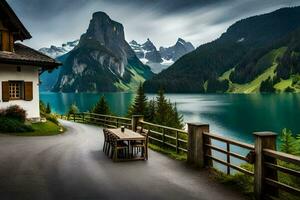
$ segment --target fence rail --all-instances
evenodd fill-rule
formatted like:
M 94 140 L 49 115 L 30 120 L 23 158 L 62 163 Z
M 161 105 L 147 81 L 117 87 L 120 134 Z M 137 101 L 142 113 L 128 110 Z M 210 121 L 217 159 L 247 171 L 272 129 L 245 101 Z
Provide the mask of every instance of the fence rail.
M 263 153 L 265 157 L 270 157 L 274 159 L 283 161 L 287 163 L 295 165 L 300 167 L 300 157 L 299 157 L 281 152 L 276 151 L 269 149 L 265 149 L 264 148 Z M 286 184 L 274 179 L 270 178 L 265 178 L 266 183 L 272 186 L 285 191 L 299 196 L 300 194 L 300 188 L 297 188 Z M 300 177 L 300 171 L 276 164 L 268 162 L 263 162 L 266 167 L 266 168 L 274 170 L 277 172 L 279 171 L 286 174 L 296 177 Z
M 180 151 L 184 152 L 188 152 L 187 147 L 188 143 L 187 138 L 188 133 L 186 131 L 179 129 L 169 127 L 155 124 L 143 121 L 140 121 L 140 126 L 149 130 L 150 130 L 151 135 L 149 136 L 150 140 L 157 142 L 163 146 L 166 146 L 174 149 L 178 154 Z M 160 130 L 161 132 L 158 131 Z
M 204 146 L 206 154 L 205 153 L 206 159 L 208 159 L 214 161 L 226 166 L 227 168 L 227 175 L 231 174 L 231 169 L 234 169 L 247 175 L 254 176 L 254 173 L 243 168 L 239 166 L 237 166 L 231 163 L 231 157 L 233 157 L 240 160 L 245 161 L 248 163 L 251 163 L 249 159 L 249 158 L 233 152 L 231 152 L 231 145 L 233 145 L 242 148 L 252 151 L 254 151 L 254 145 L 252 145 L 234 140 L 226 138 L 225 137 L 214 134 L 208 133 L 209 132 L 204 132 L 203 134 L 205 143 Z M 222 142 L 226 144 L 226 150 L 223 149 L 219 147 L 215 146 L 211 144 L 211 140 L 214 140 Z M 219 152 L 225 155 L 226 157 L 226 161 L 220 159 L 213 156 L 212 150 Z M 210 163 L 209 161 L 205 161 L 206 163 Z

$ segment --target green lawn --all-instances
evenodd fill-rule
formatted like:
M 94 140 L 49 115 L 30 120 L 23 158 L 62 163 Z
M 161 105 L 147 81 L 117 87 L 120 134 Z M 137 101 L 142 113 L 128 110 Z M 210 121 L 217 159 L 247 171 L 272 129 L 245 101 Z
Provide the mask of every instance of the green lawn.
M 48 121 L 44 123 L 36 123 L 32 124 L 32 126 L 34 130 L 33 132 L 21 133 L 16 133 L 12 135 L 21 136 L 49 136 L 61 134 L 62 132 L 60 131 L 61 127 L 50 121 Z

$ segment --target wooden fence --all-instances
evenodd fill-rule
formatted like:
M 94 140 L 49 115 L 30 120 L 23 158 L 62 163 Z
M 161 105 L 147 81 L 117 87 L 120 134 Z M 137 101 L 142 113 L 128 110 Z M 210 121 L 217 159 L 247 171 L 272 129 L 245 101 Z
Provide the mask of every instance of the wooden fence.
M 155 124 L 143 121 L 139 121 L 139 125 L 145 129 L 150 130 L 150 137 L 149 135 L 150 142 L 155 142 L 159 144 L 164 147 L 173 148 L 178 154 L 181 150 L 183 152 L 187 152 L 187 143 L 188 145 L 187 138 L 188 134 L 186 131 L 182 130 Z
M 281 190 L 296 196 L 300 196 L 300 188 L 283 183 L 278 177 L 279 172 L 298 178 L 299 183 L 300 173 L 300 157 L 276 151 L 276 134 L 269 132 L 258 132 L 254 133 L 255 141 L 254 145 L 227 138 L 210 132 L 208 124 L 192 123 L 188 124 L 188 131 L 173 128 L 147 122 L 144 121 L 142 116 L 133 116 L 132 119 L 120 117 L 96 114 L 92 113 L 77 113 L 67 116 L 61 116 L 62 118 L 76 122 L 88 123 L 100 125 L 105 127 L 116 128 L 122 126 L 129 128 L 135 131 L 137 126 L 150 130 L 151 135 L 149 136 L 150 142 L 161 145 L 163 147 L 172 148 L 178 153 L 183 152 L 187 152 L 187 162 L 200 168 L 213 167 L 213 161 L 225 166 L 227 170 L 227 174 L 231 174 L 231 168 L 252 177 L 253 177 L 255 198 L 258 200 L 277 197 Z M 232 163 L 232 158 L 240 160 L 253 165 L 254 171 L 250 171 Z M 241 155 L 232 151 L 233 146 L 243 149 L 248 152 L 247 156 Z M 212 141 L 217 141 L 225 144 L 225 148 L 221 148 L 220 146 L 214 145 Z M 213 151 L 223 154 L 225 159 L 215 157 Z

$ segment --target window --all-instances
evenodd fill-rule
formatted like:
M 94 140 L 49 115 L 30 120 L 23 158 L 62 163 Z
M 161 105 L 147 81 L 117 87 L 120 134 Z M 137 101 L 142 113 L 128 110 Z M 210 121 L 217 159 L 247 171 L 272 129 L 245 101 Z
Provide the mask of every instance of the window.
M 23 82 L 19 81 L 11 81 L 13 82 L 9 82 L 9 98 L 12 100 L 16 100 L 23 99 Z

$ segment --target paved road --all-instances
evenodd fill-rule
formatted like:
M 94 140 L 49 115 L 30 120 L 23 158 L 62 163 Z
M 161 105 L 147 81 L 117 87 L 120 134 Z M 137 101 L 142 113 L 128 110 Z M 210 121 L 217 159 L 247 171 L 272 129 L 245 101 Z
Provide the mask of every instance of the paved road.
M 67 127 L 68 131 L 64 134 L 59 136 L 45 137 L 20 137 L 0 136 L 0 200 L 10 199 L 40 200 L 55 199 L 60 200 L 76 199 L 96 200 L 109 199 L 133 199 L 150 200 L 167 199 L 174 200 L 178 199 L 229 200 L 243 199 L 243 197 L 210 180 L 206 171 L 202 171 L 191 169 L 182 162 L 175 161 L 165 156 L 152 151 L 149 152 L 149 161 L 114 163 L 101 152 L 103 139 L 101 128 L 88 125 L 76 124 L 70 122 L 62 121 L 63 125 Z

